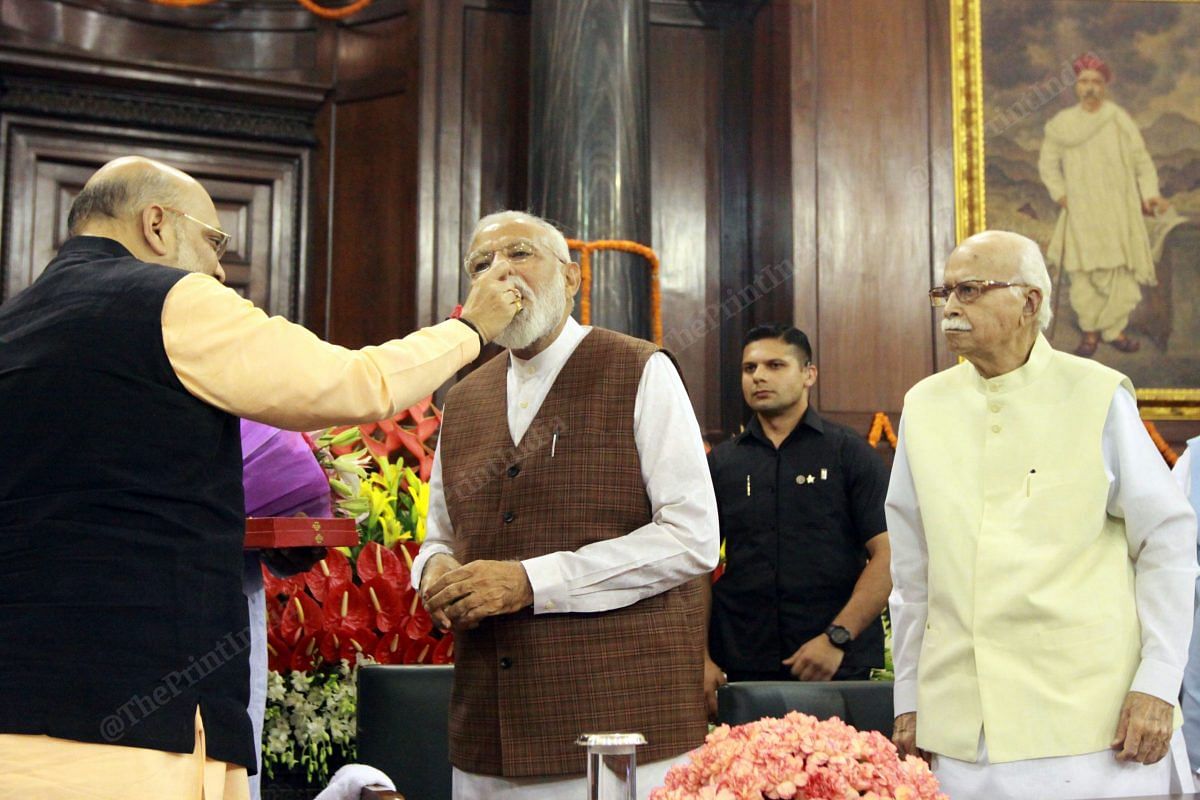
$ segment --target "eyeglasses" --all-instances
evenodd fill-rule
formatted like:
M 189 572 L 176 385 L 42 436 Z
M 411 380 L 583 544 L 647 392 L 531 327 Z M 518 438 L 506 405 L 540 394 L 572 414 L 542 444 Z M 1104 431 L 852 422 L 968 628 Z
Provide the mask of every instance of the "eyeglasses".
M 960 303 L 967 304 L 975 302 L 987 292 L 993 289 L 1028 286 L 1029 284 L 992 281 L 967 280 L 952 286 L 940 286 L 932 288 L 928 293 L 931 305 L 935 307 L 940 307 L 945 305 L 950 295 L 954 294 Z
M 205 238 L 216 253 L 216 257 L 219 261 L 225 254 L 232 238 L 230 234 L 206 223 L 180 210 L 169 206 L 161 206 L 167 211 L 174 213 L 203 227 L 212 235 L 206 235 Z
M 510 263 L 515 264 L 521 264 L 527 262 L 544 249 L 530 240 L 524 239 L 518 239 L 505 244 L 497 248 L 472 251 L 464 260 L 464 269 L 469 277 L 476 278 L 492 267 L 498 254 Z M 558 254 L 554 253 L 554 257 L 562 263 L 567 263 Z

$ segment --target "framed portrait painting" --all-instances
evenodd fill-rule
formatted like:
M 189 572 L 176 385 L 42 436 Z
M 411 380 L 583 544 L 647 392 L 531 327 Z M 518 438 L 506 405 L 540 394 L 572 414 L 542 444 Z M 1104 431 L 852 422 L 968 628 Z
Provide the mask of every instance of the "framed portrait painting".
M 956 230 L 959 240 L 986 228 L 1013 230 L 1034 239 L 1041 247 L 1051 272 L 1054 321 L 1047 334 L 1055 348 L 1100 361 L 1125 373 L 1134 381 L 1144 417 L 1200 419 L 1200 0 L 951 0 L 956 200 Z

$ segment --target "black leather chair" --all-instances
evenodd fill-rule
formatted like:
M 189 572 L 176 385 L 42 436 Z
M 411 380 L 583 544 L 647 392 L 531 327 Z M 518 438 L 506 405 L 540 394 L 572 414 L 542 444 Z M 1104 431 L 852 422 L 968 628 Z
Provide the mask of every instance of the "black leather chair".
M 395 781 L 397 790 L 412 800 L 451 800 L 451 769 L 448 759 L 448 706 L 453 677 L 453 666 L 415 665 L 365 665 L 358 670 L 357 761 L 380 769 Z
M 880 681 L 805 682 L 794 681 L 729 683 L 718 690 L 718 722 L 734 725 L 755 721 L 764 717 L 781 717 L 790 711 L 798 711 L 823 719 L 836 716 L 859 730 L 877 730 L 890 738 L 893 731 L 893 683 Z

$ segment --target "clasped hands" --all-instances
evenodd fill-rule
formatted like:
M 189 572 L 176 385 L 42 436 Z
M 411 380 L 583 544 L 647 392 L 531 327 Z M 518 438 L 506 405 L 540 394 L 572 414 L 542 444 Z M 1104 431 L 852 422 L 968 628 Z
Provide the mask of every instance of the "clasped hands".
M 462 566 L 454 557 L 440 552 L 429 559 L 422 575 L 420 592 L 422 601 L 436 624 L 443 629 L 469 630 L 475 628 L 486 618 L 515 612 L 532 604 L 534 598 L 532 588 L 524 568 L 519 561 L 477 560 Z
M 1127 694 L 1123 703 L 1115 736 L 1110 745 L 1116 759 L 1121 762 L 1135 762 L 1147 765 L 1157 763 L 1167 754 L 1173 733 L 1173 705 L 1156 697 L 1144 693 L 1131 691 Z M 911 754 L 928 760 L 928 754 L 916 747 L 916 713 L 909 712 L 895 718 L 893 741 L 902 757 Z

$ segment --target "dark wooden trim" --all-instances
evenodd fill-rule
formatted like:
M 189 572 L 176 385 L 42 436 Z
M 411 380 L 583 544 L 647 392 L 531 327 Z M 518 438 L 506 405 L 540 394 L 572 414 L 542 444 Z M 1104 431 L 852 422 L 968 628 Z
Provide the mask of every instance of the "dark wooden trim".
M 242 103 L 315 111 L 329 94 L 329 87 L 325 85 L 274 81 L 224 71 L 137 61 L 133 59 L 116 62 L 65 49 L 59 50 L 50 45 L 34 47 L 6 42 L 0 44 L 0 75 L 7 77 L 20 75 L 49 78 L 104 87 L 119 87 L 119 91 L 143 91 L 202 99 L 228 100 L 234 93 Z

